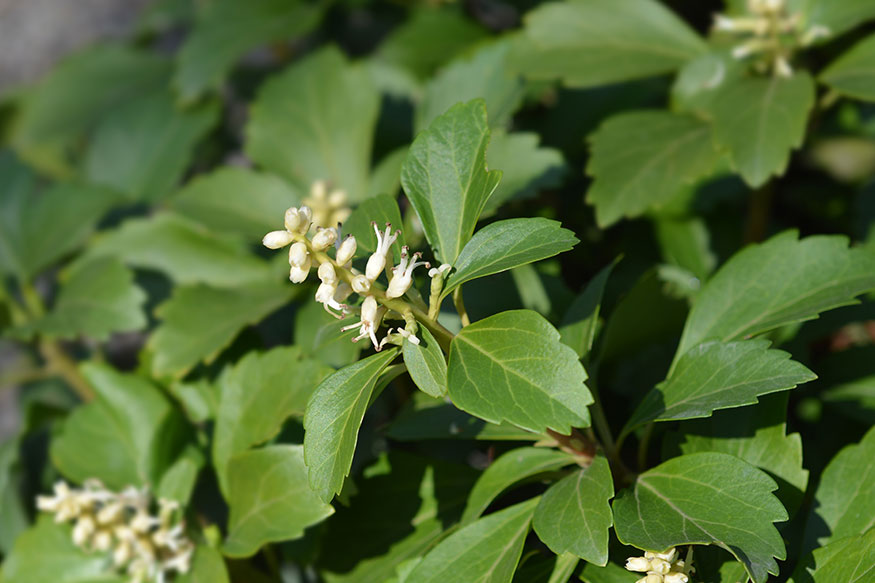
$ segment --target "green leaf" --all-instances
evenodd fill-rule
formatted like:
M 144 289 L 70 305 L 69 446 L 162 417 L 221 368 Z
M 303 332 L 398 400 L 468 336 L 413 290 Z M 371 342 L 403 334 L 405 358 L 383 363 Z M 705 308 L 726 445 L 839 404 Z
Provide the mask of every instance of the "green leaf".
M 533 518 L 533 527 L 539 538 L 556 554 L 570 553 L 588 562 L 603 566 L 607 565 L 608 553 L 608 532 L 613 520 L 609 503 L 614 494 L 613 481 L 607 460 L 600 456 L 593 459 L 590 467 L 581 469 L 552 485 L 541 498 Z
M 64 338 L 84 336 L 97 340 L 106 340 L 111 333 L 139 330 L 146 326 L 147 320 L 143 308 L 147 294 L 134 284 L 132 273 L 115 258 L 105 257 L 74 266 L 60 290 L 57 300 L 49 313 L 44 317 L 32 323 L 28 328 L 37 333 Z
M 570 581 L 574 571 L 579 563 L 579 558 L 569 553 L 564 553 L 556 557 L 554 568 L 547 583 L 567 583 Z
M 407 154 L 408 147 L 404 145 L 384 155 L 372 170 L 370 179 L 368 197 L 374 197 L 383 194 L 389 195 L 393 198 L 397 196 L 400 190 L 400 174 L 402 166 Z
M 178 284 L 206 283 L 218 286 L 232 286 L 270 277 L 273 272 L 267 262 L 258 258 L 248 251 L 249 245 L 243 245 L 220 238 L 202 226 L 171 213 L 161 213 L 151 217 L 128 220 L 115 230 L 103 233 L 88 249 L 85 257 L 112 256 L 121 259 L 125 264 L 137 268 L 161 271 Z
M 305 433 L 304 452 L 308 467 L 310 484 L 321 499 L 327 502 L 340 492 L 344 479 L 349 474 L 360 426 L 378 378 L 383 371 L 397 355 L 398 349 L 394 348 L 361 360 L 330 375 L 317 387 L 308 404 L 304 420 Z
M 867 101 L 875 101 L 875 48 L 875 35 L 870 35 L 843 54 L 826 68 L 820 75 L 820 80 L 842 94 Z
M 259 0 L 251 2 L 240 2 L 236 0 L 216 0 L 205 4 L 200 4 L 195 25 L 179 52 L 173 83 L 182 101 L 192 101 L 205 91 L 218 88 L 235 63 L 248 52 L 260 46 L 301 36 L 309 31 L 319 22 L 324 5 L 292 0 Z
M 198 546 L 195 550 L 190 569 L 187 573 L 179 575 L 175 578 L 175 583 L 230 583 L 230 579 L 221 554 L 214 548 L 207 546 Z
M 26 93 L 11 129 L 11 141 L 18 154 L 37 168 L 55 176 L 70 176 L 73 172 L 71 153 L 79 147 L 82 134 L 100 118 L 117 106 L 165 83 L 170 73 L 170 63 L 152 52 L 140 51 L 121 46 L 99 45 L 76 54 L 64 60 L 37 85 Z
M 502 179 L 486 204 L 481 216 L 492 214 L 506 202 L 534 197 L 540 190 L 558 186 L 566 172 L 566 166 L 562 153 L 555 148 L 539 147 L 539 134 L 524 132 L 493 132 L 486 155 L 488 167 L 502 169 Z
M 867 0 L 800 0 L 804 22 L 809 26 L 820 25 L 825 27 L 831 32 L 828 41 L 868 20 L 875 19 L 875 6 Z
M 548 427 L 566 435 L 572 427 L 586 427 L 591 423 L 587 406 L 594 401 L 584 383 L 587 375 L 573 350 L 559 341 L 559 333 L 546 319 L 531 310 L 514 310 L 500 313 L 466 326 L 453 340 L 450 349 L 448 372 L 449 395 L 457 407 L 493 423 L 506 421 L 537 433 L 545 433 Z
M 105 365 L 83 364 L 80 370 L 97 395 L 94 401 L 76 409 L 65 421 L 61 432 L 52 440 L 50 453 L 53 464 L 67 478 L 79 484 L 89 478 L 98 478 L 111 489 L 120 490 L 129 485 L 156 485 L 164 471 L 175 459 L 181 448 L 185 429 L 185 422 L 160 390 L 149 382 L 137 376 L 120 373 Z
M 357 361 L 362 349 L 361 344 L 350 341 L 358 334 L 356 329 L 345 332 L 340 331 L 344 323 L 325 311 L 323 305 L 317 302 L 305 302 L 295 313 L 294 331 L 293 336 L 297 345 L 303 350 L 305 355 L 333 368 L 337 369 Z
M 246 150 L 251 159 L 265 168 L 288 179 L 303 192 L 307 192 L 314 181 L 327 180 L 336 187 L 345 189 L 351 201 L 362 201 L 369 192 L 369 174 L 374 130 L 379 109 L 379 96 L 367 71 L 363 68 L 349 64 L 339 50 L 332 47 L 318 52 L 294 64 L 262 85 L 251 109 L 246 131 L 247 141 Z
M 467 55 L 451 63 L 441 70 L 426 86 L 422 100 L 417 106 L 414 125 L 417 131 L 423 130 L 435 119 L 455 104 L 481 98 L 485 101 L 490 127 L 501 127 L 508 124 L 512 115 L 521 104 L 523 96 L 523 82 L 519 77 L 509 73 L 506 64 L 506 58 L 510 48 L 510 43 L 504 39 L 481 47 L 471 55 Z
M 580 575 L 580 579 L 586 583 L 634 583 L 640 578 L 638 573 L 633 573 L 614 563 L 609 563 L 602 568 L 591 563 L 585 563 Z
M 155 489 L 155 495 L 159 498 L 178 501 L 182 506 L 188 505 L 200 471 L 204 465 L 205 459 L 204 455 L 199 448 L 193 445 L 188 445 L 173 463 L 163 474 L 160 482 Z
M 151 369 L 154 375 L 181 377 L 200 361 L 211 362 L 234 339 L 243 327 L 257 323 L 287 302 L 297 290 L 286 282 L 275 283 L 267 281 L 234 288 L 217 289 L 202 285 L 175 287 L 171 298 L 159 306 L 156 313 L 163 320 L 146 344 L 153 356 Z
M 875 527 L 861 535 L 840 539 L 824 547 L 814 550 L 814 558 L 816 566 L 812 574 L 814 583 L 864 583 L 871 580 L 875 574 Z
M 728 551 L 744 564 L 750 577 L 757 583 L 765 583 L 769 573 L 778 574 L 778 565 L 773 558 L 784 559 L 785 553 L 784 544 L 773 523 L 787 520 L 787 513 L 772 493 L 777 487 L 774 481 L 760 470 L 730 455 L 719 453 L 700 453 L 674 458 L 638 476 L 634 488 L 621 491 L 613 502 L 615 530 L 620 542 L 646 550 L 660 550 L 685 544 L 714 544 Z
M 407 581 L 422 583 L 503 583 L 511 580 L 519 560 L 535 506 L 539 501 L 535 498 L 492 514 L 462 528 L 442 541 L 428 553 L 409 575 Z
M 579 242 L 572 231 L 561 228 L 561 222 L 542 218 L 518 218 L 496 221 L 479 230 L 464 247 L 455 262 L 455 269 L 448 279 L 442 293 L 443 298 L 465 282 L 497 273 L 550 257 L 569 250 Z
M 660 207 L 668 202 L 684 188 L 710 173 L 720 156 L 712 145 L 710 125 L 691 116 L 659 110 L 623 113 L 609 118 L 591 138 L 592 154 L 586 171 L 595 178 L 586 196 L 588 202 L 596 207 L 597 222 L 602 227 L 606 227 L 625 217 L 631 218 Z
M 815 496 L 815 503 L 813 513 L 807 528 L 806 539 L 817 538 L 817 544 L 821 546 L 831 543 L 843 537 L 861 535 L 875 526 L 875 466 L 872 462 L 875 457 L 875 428 L 868 431 L 859 444 L 846 446 L 833 458 L 823 471 Z
M 473 233 L 477 221 L 487 201 L 499 182 L 502 173 L 495 171 L 486 171 L 485 156 L 489 138 L 485 103 L 482 99 L 456 105 L 437 118 L 414 140 L 402 169 L 401 183 L 406 194 L 421 220 L 425 234 L 438 259 L 444 263 L 453 264 Z
M 402 349 L 404 361 L 407 370 L 417 387 L 425 393 L 437 399 L 447 394 L 447 367 L 444 355 L 437 342 L 428 330 L 423 326 L 417 331 L 421 342 L 417 344 L 404 340 Z
M 558 450 L 538 447 L 521 447 L 509 451 L 501 456 L 483 472 L 471 490 L 460 523 L 466 524 L 478 519 L 496 498 L 514 484 L 542 473 L 559 469 L 575 462 L 572 457 Z
M 510 56 L 510 66 L 533 79 L 560 79 L 570 87 L 593 87 L 671 72 L 687 61 L 706 51 L 706 46 L 702 39 L 679 18 L 659 2 L 652 0 L 618 0 L 610 2 L 594 2 L 586 0 L 571 0 L 564 2 L 554 2 L 542 5 L 526 15 L 523 33 Z
M 291 416 L 303 416 L 308 400 L 316 386 L 328 374 L 328 369 L 316 361 L 302 358 L 300 347 L 279 347 L 265 353 L 251 352 L 233 366 L 224 370 L 218 382 L 221 394 L 213 438 L 213 464 L 223 492 L 227 493 L 228 475 L 226 470 L 230 457 L 253 446 L 264 442 L 278 434 L 285 420 Z
M 716 410 L 755 404 L 758 396 L 794 388 L 799 384 L 815 379 L 816 375 L 801 364 L 791 360 L 789 353 L 769 348 L 770 341 L 755 339 L 735 342 L 705 342 L 684 353 L 668 378 L 649 392 L 628 421 L 624 432 L 652 421 L 665 421 L 706 417 Z
M 590 353 L 599 324 L 599 316 L 604 289 L 612 270 L 619 261 L 615 260 L 597 274 L 571 304 L 564 316 L 560 328 L 561 341 L 575 350 L 578 358 L 582 358 Z
M 800 72 L 791 78 L 775 77 L 742 77 L 717 87 L 705 107 L 712 120 L 715 140 L 719 147 L 727 150 L 733 166 L 751 187 L 757 188 L 766 183 L 771 176 L 783 174 L 786 169 L 792 149 L 802 146 L 809 113 L 815 101 L 815 85 L 808 73 Z
M 394 230 L 401 230 L 403 223 L 398 205 L 394 197 L 387 194 L 381 194 L 365 200 L 353 211 L 343 226 L 343 233 L 355 235 L 357 243 L 358 255 L 365 256 L 364 252 L 373 253 L 376 248 L 376 236 L 372 222 L 376 223 L 383 232 L 387 223 L 392 225 Z M 396 257 L 400 257 L 401 247 L 406 244 L 402 230 L 392 247 L 395 253 Z
M 710 247 L 710 237 L 706 223 L 701 217 L 657 217 L 654 223 L 655 233 L 660 245 L 662 255 L 665 260 L 692 273 L 698 280 L 695 284 L 697 288 L 706 281 L 716 266 L 717 260 Z
M 303 535 L 304 529 L 323 520 L 334 512 L 331 506 L 322 502 L 309 487 L 302 446 L 276 445 L 265 448 L 244 452 L 232 457 L 228 468 L 230 513 L 223 551 L 229 557 L 245 557 L 253 555 L 266 543 L 294 539 Z
M 687 320 L 675 360 L 694 346 L 708 339 L 727 341 L 749 337 L 784 325 L 815 318 L 820 312 L 856 303 L 855 296 L 875 288 L 875 256 L 862 249 L 847 249 L 847 239 L 839 236 L 814 236 L 799 240 L 796 231 L 785 231 L 760 244 L 749 246 L 729 259 L 702 289 Z
M 219 108 L 217 103 L 209 103 L 199 107 L 182 111 L 176 109 L 170 91 L 159 91 L 130 101 L 120 106 L 102 118 L 92 138 L 84 164 L 84 175 L 92 182 L 113 188 L 133 201 L 156 201 L 167 197 L 177 185 L 194 157 L 194 149 L 219 120 Z
M 75 546 L 72 540 L 71 527 L 54 523 L 49 515 L 41 515 L 34 527 L 24 533 L 18 538 L 12 551 L 5 559 L 2 566 L 2 583 L 121 583 L 127 579 L 114 575 L 109 568 L 110 558 L 104 553 L 89 553 Z

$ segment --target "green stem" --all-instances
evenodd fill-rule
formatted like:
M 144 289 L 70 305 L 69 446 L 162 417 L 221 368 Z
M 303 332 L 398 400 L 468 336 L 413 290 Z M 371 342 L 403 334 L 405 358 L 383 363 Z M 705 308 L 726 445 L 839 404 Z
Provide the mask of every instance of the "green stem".
M 454 305 L 459 316 L 460 316 L 462 327 L 465 327 L 471 323 L 464 304 L 461 287 L 457 287 L 452 293 Z
M 645 427 L 639 441 L 638 450 L 638 456 L 637 463 L 639 472 L 643 472 L 647 467 L 647 460 L 649 444 L 655 425 L 654 423 L 648 423 Z

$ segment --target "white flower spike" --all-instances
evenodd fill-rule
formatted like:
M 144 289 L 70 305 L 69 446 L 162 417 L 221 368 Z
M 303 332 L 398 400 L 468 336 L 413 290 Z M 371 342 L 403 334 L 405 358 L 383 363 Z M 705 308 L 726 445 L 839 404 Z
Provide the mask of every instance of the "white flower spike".
M 375 221 L 372 224 L 377 237 L 377 246 L 375 251 L 370 257 L 367 263 L 365 274 L 368 279 L 372 282 L 377 279 L 384 269 L 387 262 L 387 256 L 393 243 L 397 240 L 398 235 L 401 231 L 397 231 L 393 234 L 391 231 L 391 225 L 387 222 L 385 232 L 381 233 Z
M 429 268 L 429 263 L 416 261 L 421 255 L 421 253 L 415 253 L 411 258 L 408 254 L 409 250 L 406 245 L 402 249 L 401 257 L 399 265 L 393 268 L 393 275 L 386 291 L 386 298 L 393 299 L 403 296 L 410 288 L 412 284 L 412 275 L 414 268 L 421 265 Z

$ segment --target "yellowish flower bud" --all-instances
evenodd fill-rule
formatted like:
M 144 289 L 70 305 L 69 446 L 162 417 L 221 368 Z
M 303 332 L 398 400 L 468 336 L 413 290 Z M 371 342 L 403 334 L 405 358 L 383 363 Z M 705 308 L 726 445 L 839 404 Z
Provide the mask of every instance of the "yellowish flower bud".
M 650 568 L 650 562 L 647 558 L 641 557 L 628 557 L 625 567 L 627 570 L 637 572 L 647 572 Z
M 344 265 L 353 259 L 356 251 L 357 245 L 355 237 L 351 235 L 348 235 L 338 249 L 336 256 L 336 260 L 339 265 Z
M 272 249 L 278 249 L 284 247 L 292 242 L 294 237 L 289 231 L 272 231 L 265 235 L 262 242 L 265 247 Z
M 312 239 L 311 244 L 315 251 L 323 251 L 334 245 L 334 244 L 337 239 L 337 230 L 334 228 L 323 228 L 318 230 Z
M 364 275 L 357 275 L 352 279 L 351 286 L 354 292 L 361 294 L 366 294 L 369 290 L 371 285 L 371 281 Z
M 663 575 L 667 574 L 671 569 L 671 565 L 666 561 L 659 558 L 655 558 L 650 561 L 650 571 Z
M 323 284 L 337 284 L 337 277 L 335 269 L 333 265 L 329 262 L 323 262 L 319 267 L 317 271 L 317 275 Z

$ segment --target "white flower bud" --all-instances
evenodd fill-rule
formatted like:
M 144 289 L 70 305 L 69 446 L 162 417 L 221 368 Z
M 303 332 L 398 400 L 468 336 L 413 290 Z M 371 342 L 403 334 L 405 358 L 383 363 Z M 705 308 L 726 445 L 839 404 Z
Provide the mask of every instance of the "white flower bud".
M 291 233 L 297 232 L 298 229 L 303 221 L 303 218 L 296 207 L 292 207 L 286 210 L 284 218 L 284 225 L 286 230 Z
M 335 228 L 325 228 L 323 229 L 318 229 L 316 233 L 313 237 L 311 243 L 312 246 L 315 251 L 323 251 L 334 245 L 334 244 L 337 239 L 337 232 Z
M 272 249 L 278 249 L 284 247 L 293 241 L 293 234 L 287 231 L 278 231 L 280 230 L 267 233 L 264 237 L 262 242 L 265 247 Z
M 114 522 L 121 517 L 123 510 L 123 506 L 118 502 L 111 502 L 105 506 L 98 512 L 96 517 L 99 524 L 104 525 Z
M 298 213 L 301 218 L 301 223 L 298 228 L 298 232 L 301 233 L 306 234 L 309 230 L 313 220 L 313 213 L 310 207 L 306 206 L 302 206 L 298 209 Z
M 307 279 L 311 265 L 311 261 L 309 255 L 301 265 L 292 265 L 290 269 L 290 280 L 294 283 L 301 283 Z
M 132 551 L 131 544 L 126 541 L 121 541 L 116 547 L 113 553 L 113 562 L 116 567 L 124 566 L 132 557 Z
M 317 274 L 322 283 L 327 284 L 337 284 L 337 275 L 334 267 L 331 263 L 326 261 L 320 265 L 317 271 Z
M 92 517 L 88 515 L 82 515 L 77 521 L 72 532 L 72 539 L 77 546 L 82 547 L 86 544 L 96 529 L 95 523 Z
M 650 566 L 650 560 L 644 557 L 628 557 L 627 561 L 625 566 L 626 570 L 637 572 L 645 572 L 649 570 Z
M 290 266 L 302 266 L 309 261 L 309 253 L 306 244 L 302 242 L 296 242 L 290 247 L 289 254 L 289 262 Z
M 102 529 L 97 531 L 93 539 L 93 545 L 96 550 L 101 551 L 106 551 L 110 549 L 112 545 L 112 536 L 109 530 Z
M 339 265 L 344 265 L 353 259 L 357 246 L 356 238 L 352 235 L 348 235 L 338 249 L 336 255 L 336 260 Z
M 377 279 L 384 269 L 386 265 L 386 256 L 380 253 L 374 252 L 369 258 L 366 267 L 365 275 L 371 282 Z
M 673 563 L 677 559 L 678 553 L 677 549 L 673 547 L 666 551 L 662 553 L 654 553 L 655 558 L 661 559 L 669 563 Z
M 347 202 L 347 195 L 345 190 L 339 189 L 334 189 L 328 196 L 327 200 L 329 207 L 335 208 L 339 208 L 345 206 Z
M 659 558 L 655 558 L 650 561 L 650 571 L 655 572 L 659 574 L 664 575 L 670 572 L 671 566 L 668 562 Z
M 658 574 L 650 573 L 644 578 L 645 583 L 663 583 L 663 576 Z
M 666 574 L 663 578 L 663 583 L 688 583 L 689 578 L 686 574 L 678 572 L 673 572 Z
M 371 285 L 371 281 L 364 275 L 356 275 L 352 280 L 351 284 L 353 291 L 359 294 L 366 294 L 369 290 Z

